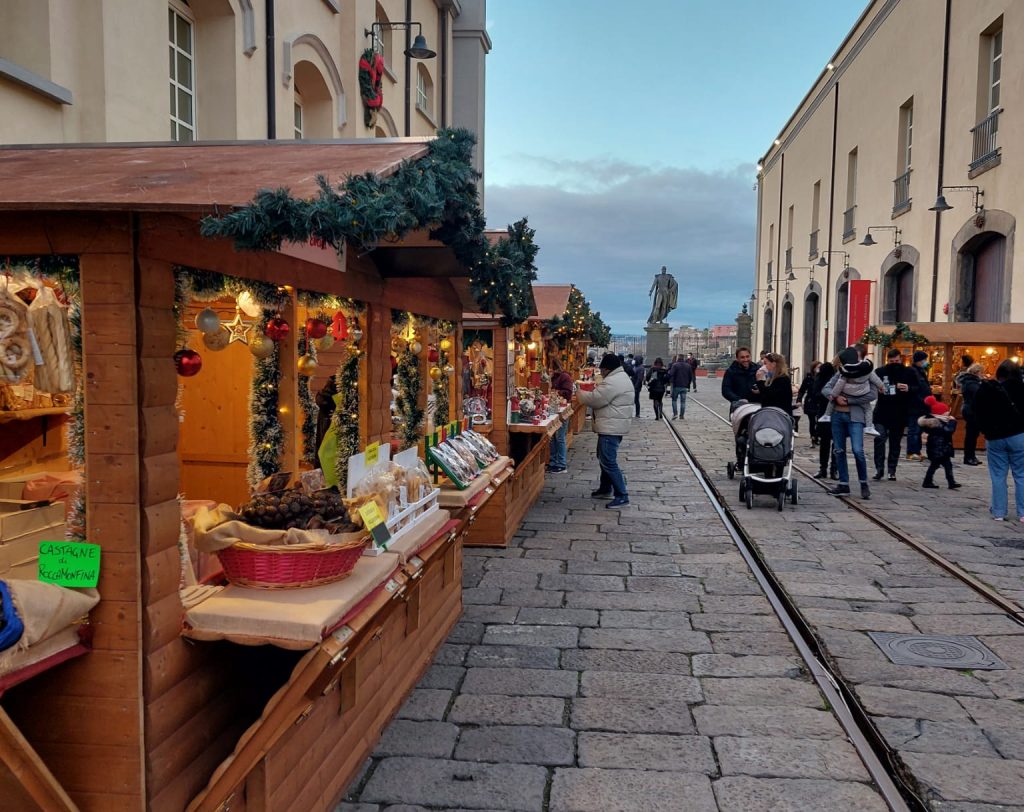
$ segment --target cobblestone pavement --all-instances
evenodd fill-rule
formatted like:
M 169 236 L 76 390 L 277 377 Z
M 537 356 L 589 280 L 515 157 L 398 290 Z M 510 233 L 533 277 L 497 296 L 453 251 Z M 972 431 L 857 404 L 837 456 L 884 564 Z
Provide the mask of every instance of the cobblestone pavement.
M 377 751 L 353 786 L 339 812 L 367 812 L 432 809 L 542 810 L 602 812 L 616 810 L 886 810 L 866 771 L 813 682 L 664 426 L 649 419 L 639 422 L 620 450 L 633 505 L 616 513 L 588 496 L 596 483 L 595 434 L 582 433 L 570 455 L 570 475 L 552 477 L 510 550 L 467 550 L 465 558 L 465 613 L 425 677 L 387 729 Z
M 802 481 L 801 502 L 779 513 L 766 496 L 756 499 L 752 512 L 739 505 L 737 482 L 727 480 L 724 467 L 733 454 L 732 429 L 692 403 L 684 420 L 676 424 L 784 586 L 815 629 L 833 661 L 936 809 L 972 811 L 1024 808 L 1024 630 L 961 583 L 807 481 Z M 957 472 L 966 483 L 962 492 L 920 490 L 921 464 L 901 462 L 898 482 L 872 483 L 871 509 L 915 533 L 980 576 L 979 565 L 988 567 L 986 579 L 1011 598 L 1021 596 L 1020 558 L 1015 548 L 993 543 L 1024 539 L 1017 525 L 994 523 L 986 514 L 988 476 L 984 468 Z M 959 670 L 893 665 L 868 636 L 867 631 L 976 636 L 1007 664 L 1006 670 Z M 721 410 L 718 394 L 701 393 L 700 399 Z M 809 458 L 808 439 L 798 440 L 800 454 Z

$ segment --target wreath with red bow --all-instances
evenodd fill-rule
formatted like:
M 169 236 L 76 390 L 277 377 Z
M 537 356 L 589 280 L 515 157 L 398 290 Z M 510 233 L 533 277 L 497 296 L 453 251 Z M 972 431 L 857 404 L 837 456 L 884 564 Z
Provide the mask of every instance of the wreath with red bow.
M 382 79 L 384 72 L 384 57 L 370 48 L 365 51 L 359 61 L 359 83 L 362 101 L 364 106 L 364 122 L 367 127 L 373 126 L 377 112 L 383 106 Z

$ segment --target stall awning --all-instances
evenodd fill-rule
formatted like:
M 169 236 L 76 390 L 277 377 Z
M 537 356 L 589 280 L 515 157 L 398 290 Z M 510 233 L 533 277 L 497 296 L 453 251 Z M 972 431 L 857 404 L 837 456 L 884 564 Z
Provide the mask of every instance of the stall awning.
M 536 304 L 537 315 L 541 320 L 549 321 L 563 316 L 568 306 L 572 285 L 533 284 L 533 293 Z
M 910 329 L 927 337 L 930 343 L 937 344 L 949 343 L 971 345 L 992 344 L 1024 344 L 1024 324 L 1018 323 L 945 322 L 908 323 Z
M 316 175 L 324 175 L 334 184 L 353 174 L 372 173 L 385 177 L 393 173 L 405 159 L 417 159 L 427 154 L 427 138 L 313 142 L 286 141 L 177 144 L 133 144 L 0 147 L 0 210 L 194 211 L 206 214 L 216 209 L 248 205 L 258 189 L 288 188 L 294 197 L 305 198 L 317 194 Z

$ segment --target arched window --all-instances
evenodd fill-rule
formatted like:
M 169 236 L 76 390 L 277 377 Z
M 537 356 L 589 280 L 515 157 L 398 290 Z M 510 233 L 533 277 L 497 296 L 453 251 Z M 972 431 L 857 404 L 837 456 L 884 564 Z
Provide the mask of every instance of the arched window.
M 782 310 L 780 336 L 780 351 L 790 364 L 792 361 L 793 313 L 793 301 L 786 301 L 783 305 Z
M 434 101 L 434 88 L 432 79 L 426 66 L 421 63 L 417 65 L 416 88 L 416 108 L 423 113 L 429 118 L 433 119 Z
M 914 266 L 908 263 L 902 263 L 896 265 L 885 274 L 883 288 L 883 307 L 880 320 L 885 324 L 895 324 L 899 322 L 909 322 L 914 320 L 914 280 L 915 271 Z
M 836 299 L 836 309 L 835 352 L 837 354 L 848 345 L 848 320 L 849 298 L 849 284 L 845 280 L 838 289 Z
M 818 333 L 820 324 L 819 313 L 820 295 L 813 291 L 807 294 L 804 303 L 804 338 L 802 363 L 805 369 L 810 369 L 810 365 L 816 355 L 818 343 Z
M 381 4 L 377 2 L 376 7 L 376 22 L 383 24 L 383 27 L 374 29 L 373 46 L 374 50 L 383 56 L 385 65 L 390 67 L 392 60 L 391 56 L 392 46 L 392 30 L 387 26 L 389 19 Z
M 303 60 L 296 63 L 294 67 L 294 80 L 296 111 L 302 118 L 296 120 L 296 136 L 308 139 L 328 139 L 333 137 L 333 102 L 331 93 L 325 80 L 317 66 L 311 62 Z M 298 135 L 298 125 L 301 120 L 301 136 Z
M 762 349 L 766 351 L 771 351 L 774 339 L 774 315 L 773 310 L 770 306 L 765 309 L 763 316 L 763 336 Z
M 1001 322 L 1005 320 L 1004 305 L 1004 278 L 1006 258 L 1006 237 L 1000 234 L 984 232 L 968 242 L 961 251 L 961 267 L 956 312 L 957 320 L 977 322 Z

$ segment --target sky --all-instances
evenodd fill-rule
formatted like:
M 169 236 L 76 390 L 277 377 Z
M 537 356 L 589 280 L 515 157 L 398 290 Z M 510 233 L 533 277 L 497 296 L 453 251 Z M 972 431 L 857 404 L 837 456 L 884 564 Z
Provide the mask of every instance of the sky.
M 664 264 L 679 282 L 680 302 L 668 322 L 701 326 L 732 322 L 752 289 L 756 207 L 755 166 L 865 8 L 867 0 L 654 0 L 636 4 L 617 0 L 488 0 L 488 28 L 494 47 L 487 59 L 485 182 L 488 226 L 497 229 L 526 215 L 537 232 L 539 282 L 577 284 L 616 333 L 641 333 L 651 308 L 648 293 L 654 275 Z

